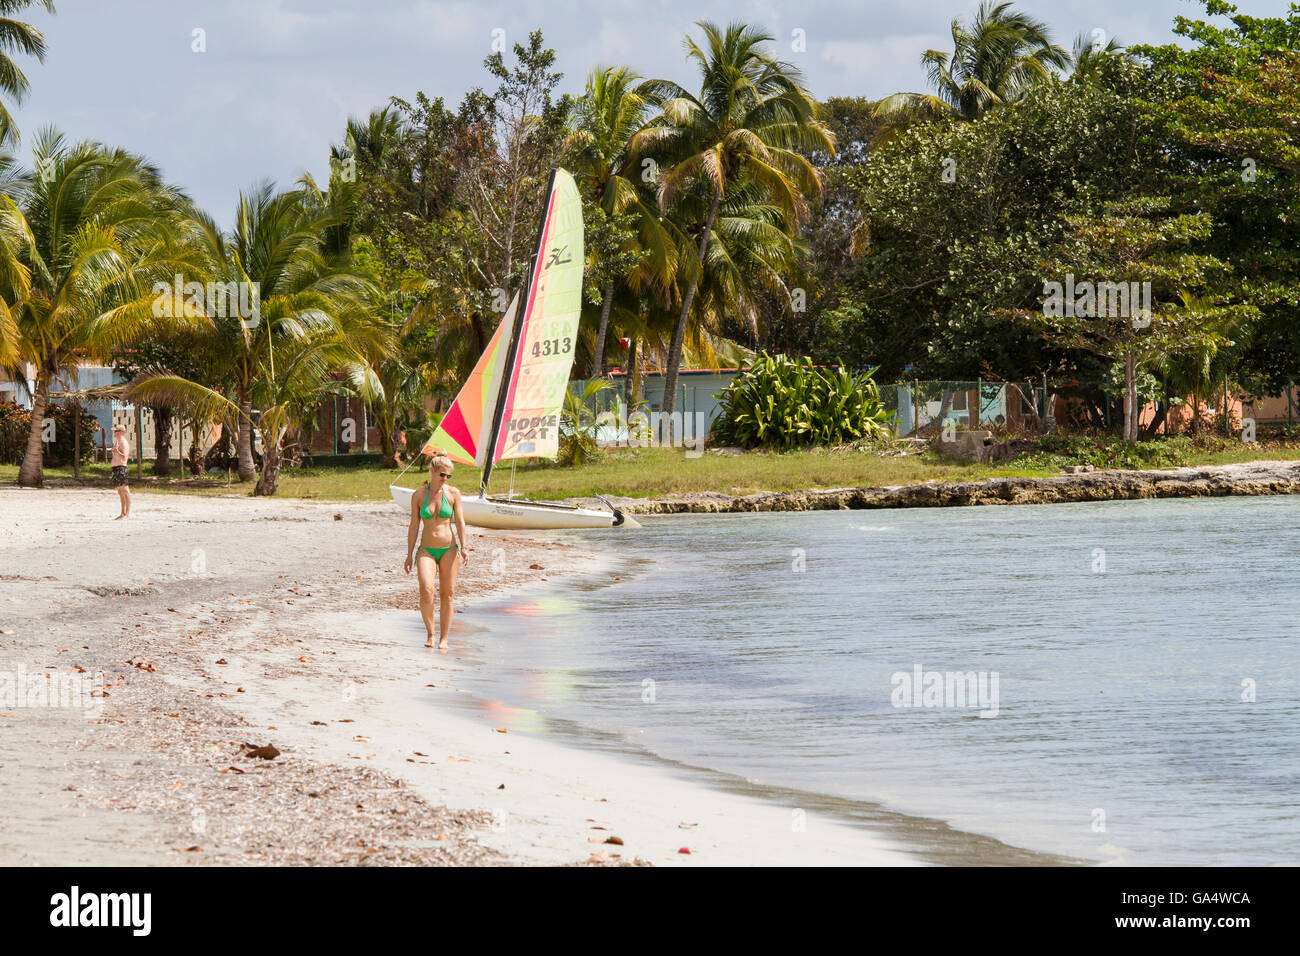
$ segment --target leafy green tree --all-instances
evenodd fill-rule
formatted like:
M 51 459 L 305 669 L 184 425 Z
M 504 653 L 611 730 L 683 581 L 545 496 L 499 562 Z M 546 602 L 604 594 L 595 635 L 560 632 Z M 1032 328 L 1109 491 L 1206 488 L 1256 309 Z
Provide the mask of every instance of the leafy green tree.
M 836 293 L 838 305 L 822 317 L 842 359 L 852 365 L 879 365 L 885 381 L 912 367 L 911 377 L 963 380 L 984 377 L 1016 381 L 1043 374 L 1074 374 L 1081 355 L 1046 341 L 1031 328 L 1004 320 L 1003 310 L 1026 307 L 1041 300 L 1042 262 L 1068 229 L 1065 214 L 1126 196 L 1150 194 L 1158 176 L 1159 129 L 1131 100 L 1107 87 L 1054 81 L 971 123 L 916 125 L 868 154 L 862 165 L 844 172 L 862 213 L 854 234 L 859 256 Z M 1080 150 L 1079 143 L 1125 144 L 1123 148 Z
M 769 351 L 808 355 L 819 364 L 834 364 L 852 351 L 840 333 L 835 317 L 855 268 L 854 235 L 863 215 L 849 174 L 867 162 L 869 153 L 902 130 L 875 114 L 875 102 L 864 98 L 830 98 L 822 104 L 822 117 L 838 148 L 832 153 L 814 149 L 808 156 L 823 176 L 823 194 L 813 199 L 801 236 L 806 245 L 795 268 L 790 271 L 788 294 L 767 296 L 760 306 L 761 346 Z
M 483 63 L 498 85 L 494 91 L 472 90 L 454 115 L 440 102 L 420 97 L 414 109 L 397 102 L 406 115 L 413 162 L 399 166 L 424 170 L 426 158 L 445 148 L 451 178 L 445 194 L 446 205 L 425 210 L 397 209 L 414 216 L 401 259 L 410 266 L 401 287 L 416 303 L 408 314 L 403 334 L 427 339 L 426 349 L 437 367 L 458 382 L 468 374 L 486 346 L 530 262 L 546 181 L 562 150 L 571 99 L 554 94 L 562 74 L 553 70 L 556 52 L 545 47 L 541 31 L 533 31 L 526 46 L 514 45 L 514 64 L 508 66 L 502 53 L 493 53 Z M 371 231 L 382 247 L 385 237 L 380 231 Z
M 1222 304 L 1210 296 L 1194 300 L 1188 290 L 1211 290 L 1215 275 L 1226 270 L 1226 264 L 1212 257 L 1187 251 L 1188 247 L 1205 238 L 1213 228 L 1209 215 L 1167 215 L 1168 201 L 1154 198 L 1109 204 L 1103 213 L 1068 215 L 1069 230 L 1043 263 L 1044 301 L 1040 310 L 1024 309 L 1016 313 L 1065 346 L 1082 349 L 1123 363 L 1125 392 L 1124 441 L 1139 439 L 1138 369 L 1158 358 L 1188 353 L 1199 348 L 1216 348 L 1227 341 L 1222 332 L 1225 322 L 1238 321 L 1253 312 L 1249 306 Z
M 1174 32 L 1192 44 L 1131 48 L 1151 65 L 1136 95 L 1151 114 L 1167 121 L 1171 133 L 1161 157 L 1168 170 L 1168 184 L 1163 187 L 1178 210 L 1209 212 L 1217 226 L 1199 250 L 1233 264 L 1226 296 L 1259 309 L 1256 317 L 1236 330 L 1237 379 L 1257 394 L 1278 394 L 1300 375 L 1300 342 L 1295 319 L 1300 306 L 1300 246 L 1294 234 L 1300 215 L 1300 67 L 1300 8 L 1293 3 L 1285 16 L 1257 18 L 1238 13 L 1230 3 L 1205 0 L 1206 13 L 1229 20 L 1227 26 L 1178 16 Z

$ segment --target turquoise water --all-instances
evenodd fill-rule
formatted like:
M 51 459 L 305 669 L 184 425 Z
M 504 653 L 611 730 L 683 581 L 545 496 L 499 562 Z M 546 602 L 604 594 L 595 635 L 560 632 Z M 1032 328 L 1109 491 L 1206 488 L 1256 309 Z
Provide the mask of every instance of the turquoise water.
M 1034 851 L 1133 864 L 1281 864 L 1300 859 L 1300 652 L 1297 648 L 1300 497 L 1090 503 L 1069 505 L 678 517 L 648 521 L 642 532 L 565 534 L 556 539 L 591 543 L 616 555 L 610 572 L 471 615 L 485 630 L 466 635 L 471 692 L 592 732 L 590 737 L 767 785 L 879 805 Z M 930 672 L 965 674 L 984 680 L 985 702 L 914 693 L 902 683 L 919 669 L 923 688 Z

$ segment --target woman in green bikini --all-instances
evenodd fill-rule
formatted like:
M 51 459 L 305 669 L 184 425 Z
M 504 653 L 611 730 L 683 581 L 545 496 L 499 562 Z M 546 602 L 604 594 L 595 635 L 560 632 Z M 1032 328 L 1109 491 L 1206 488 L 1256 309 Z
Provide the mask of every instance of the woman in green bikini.
M 430 467 L 430 481 L 412 496 L 407 553 L 403 571 L 409 574 L 414 561 L 418 576 L 420 609 L 427 633 L 426 647 L 434 647 L 435 588 L 440 596 L 440 630 L 439 649 L 447 649 L 457 574 L 460 564 L 467 559 L 466 532 L 461 506 L 461 492 L 447 484 L 454 464 L 440 449 L 434 449 Z M 453 519 L 459 535 L 453 534 Z M 420 529 L 421 519 L 424 523 L 422 535 Z M 421 545 L 416 549 L 417 536 Z

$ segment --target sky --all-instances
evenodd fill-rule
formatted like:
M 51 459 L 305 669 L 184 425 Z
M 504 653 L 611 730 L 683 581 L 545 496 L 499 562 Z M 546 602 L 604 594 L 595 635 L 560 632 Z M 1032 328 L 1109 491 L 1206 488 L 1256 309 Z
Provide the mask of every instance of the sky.
M 593 65 L 625 63 L 646 76 L 665 77 L 693 88 L 698 80 L 684 58 L 682 39 L 698 19 L 764 25 L 776 39 L 775 51 L 801 69 L 814 96 L 878 96 L 926 87 L 918 58 L 928 48 L 951 50 L 950 22 L 971 17 L 979 0 L 732 0 L 552 0 L 520 3 L 406 0 L 56 0 L 56 16 L 35 5 L 21 17 L 44 31 L 48 48 L 45 63 L 18 57 L 33 90 L 21 106 L 9 105 L 24 139 L 18 152 L 28 166 L 35 132 L 52 124 L 73 141 L 92 139 L 144 154 L 222 223 L 230 224 L 239 191 L 267 178 L 287 187 L 307 170 L 322 183 L 328 178 L 328 145 L 341 141 L 348 116 L 363 117 L 395 95 L 411 100 L 417 89 L 454 107 L 468 89 L 493 86 L 481 65 L 495 41 L 524 43 L 530 30 L 541 28 L 565 75 L 560 90 L 579 94 Z M 1203 17 L 1203 6 L 1186 0 L 1021 0 L 1015 6 L 1048 23 L 1056 41 L 1069 49 L 1075 35 L 1100 30 L 1126 44 L 1171 42 L 1174 16 Z M 1239 9 L 1256 16 L 1281 15 L 1286 0 L 1240 0 Z

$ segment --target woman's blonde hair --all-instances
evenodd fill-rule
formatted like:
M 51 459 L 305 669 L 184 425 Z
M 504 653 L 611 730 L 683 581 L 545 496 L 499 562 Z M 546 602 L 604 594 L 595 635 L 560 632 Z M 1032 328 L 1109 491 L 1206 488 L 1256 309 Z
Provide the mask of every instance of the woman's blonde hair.
M 453 467 L 453 462 L 448 456 L 446 451 L 438 448 L 429 449 L 430 460 L 429 465 L 431 473 L 436 468 L 440 470 L 451 470 Z

